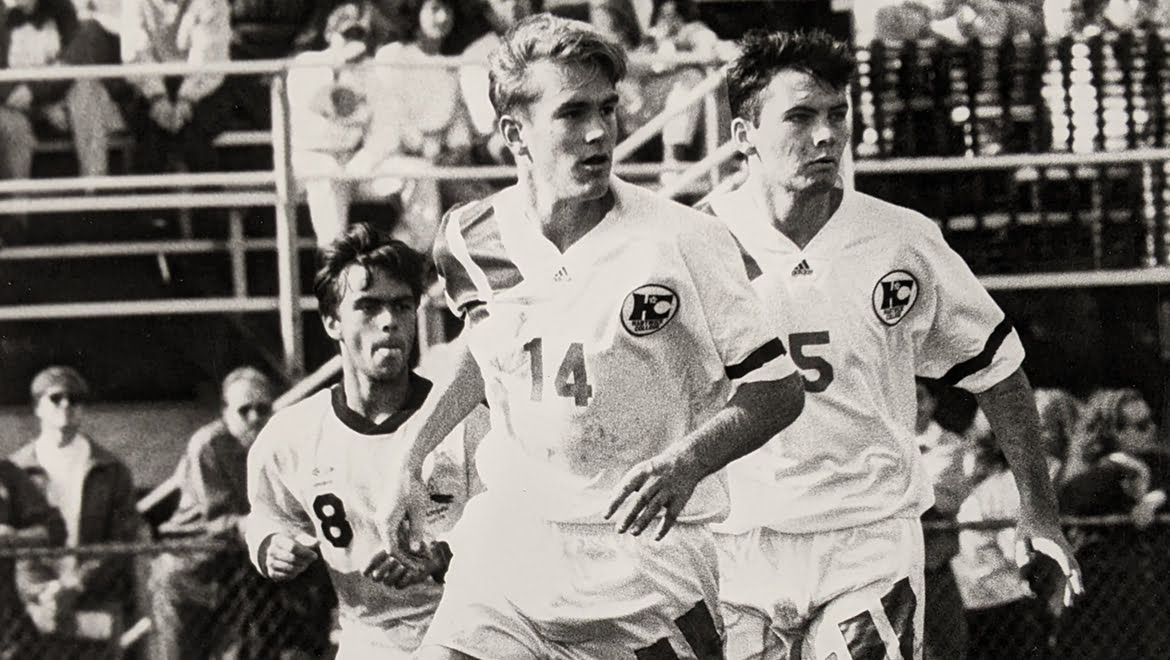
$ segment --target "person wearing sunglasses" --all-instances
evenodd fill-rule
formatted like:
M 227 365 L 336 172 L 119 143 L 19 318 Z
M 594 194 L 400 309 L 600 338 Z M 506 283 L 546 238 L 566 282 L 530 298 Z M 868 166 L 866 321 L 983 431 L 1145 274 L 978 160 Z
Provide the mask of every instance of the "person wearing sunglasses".
M 78 370 L 67 366 L 51 366 L 38 373 L 31 381 L 30 394 L 40 429 L 37 437 L 9 457 L 12 463 L 20 467 L 64 520 L 66 546 L 80 546 L 108 542 L 135 541 L 139 527 L 132 476 L 128 466 L 83 431 L 85 405 L 91 390 Z M 107 554 L 32 558 L 17 563 L 17 580 L 20 596 L 42 636 L 38 657 L 104 657 L 117 637 L 118 622 L 125 621 L 133 604 L 132 556 Z
M 233 370 L 222 380 L 220 417 L 194 432 L 175 472 L 180 494 L 177 509 L 158 529 L 165 536 L 199 534 L 228 541 L 227 549 L 219 552 L 161 554 L 153 563 L 150 582 L 157 657 L 178 660 L 207 657 L 213 649 L 245 643 L 240 623 L 250 618 L 242 614 L 261 604 L 274 604 L 279 597 L 248 568 L 243 549 L 242 523 L 250 509 L 246 491 L 247 452 L 272 413 L 275 389 L 269 378 L 255 367 L 245 366 Z M 288 646 L 313 646 L 317 643 L 307 639 Z M 245 602 L 230 596 L 246 593 Z M 287 626 L 291 632 L 307 626 Z M 314 652 L 322 649 L 303 649 Z

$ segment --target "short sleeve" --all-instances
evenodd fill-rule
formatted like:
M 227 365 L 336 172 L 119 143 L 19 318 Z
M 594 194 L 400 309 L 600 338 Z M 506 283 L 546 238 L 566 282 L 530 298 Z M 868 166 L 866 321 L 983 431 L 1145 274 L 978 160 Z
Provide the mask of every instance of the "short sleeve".
M 712 217 L 696 214 L 686 221 L 693 224 L 680 236 L 680 249 L 699 297 L 702 313 L 729 380 L 741 382 L 780 380 L 796 370 L 776 332 L 779 324 L 758 298 L 747 277 L 739 249 L 729 230 Z
M 932 222 L 917 251 L 927 277 L 924 287 L 929 317 L 919 322 L 923 327 L 917 354 L 917 375 L 940 379 L 945 384 L 978 394 L 1004 380 L 1021 367 L 1024 357 L 1024 350 L 1018 335 L 1001 309 L 960 256 L 946 244 L 939 229 Z

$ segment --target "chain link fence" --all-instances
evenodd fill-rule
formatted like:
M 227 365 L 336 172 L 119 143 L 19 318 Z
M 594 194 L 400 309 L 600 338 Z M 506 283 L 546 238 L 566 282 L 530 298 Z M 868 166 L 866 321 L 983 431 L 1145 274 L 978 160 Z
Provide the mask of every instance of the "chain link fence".
M 73 635 L 46 633 L 18 606 L 0 632 L 0 659 L 111 658 L 145 660 L 166 660 L 188 658 L 288 659 L 332 657 L 335 599 L 320 561 L 315 570 L 290 583 L 278 584 L 259 577 L 240 548 L 204 539 L 136 544 L 110 544 L 78 549 L 0 549 L 0 563 L 14 561 L 14 557 L 62 556 L 69 554 L 134 556 L 136 595 L 121 614 L 106 621 L 92 612 L 77 617 Z M 1069 529 L 1084 575 L 1086 593 L 1076 606 L 1053 620 L 1034 598 L 999 613 L 999 618 L 980 617 L 978 612 L 943 614 L 963 619 L 943 622 L 946 630 L 967 630 L 970 658 L 1161 659 L 1170 655 L 1170 524 L 1169 515 L 1143 531 L 1121 517 L 1075 519 Z M 175 611 L 166 608 L 167 596 L 177 596 L 182 620 L 187 622 L 186 645 L 170 643 L 167 630 L 174 630 Z M 190 568 L 184 580 L 166 580 L 176 566 Z

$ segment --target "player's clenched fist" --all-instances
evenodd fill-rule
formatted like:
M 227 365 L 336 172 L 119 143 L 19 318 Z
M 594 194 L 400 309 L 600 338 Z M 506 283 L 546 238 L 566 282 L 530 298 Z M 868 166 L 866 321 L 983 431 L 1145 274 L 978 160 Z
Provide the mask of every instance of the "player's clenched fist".
M 305 570 L 318 556 L 317 551 L 318 539 L 306 534 L 299 534 L 294 538 L 278 533 L 270 536 L 264 552 L 264 563 L 265 571 L 268 577 L 275 580 L 287 580 L 295 577 Z

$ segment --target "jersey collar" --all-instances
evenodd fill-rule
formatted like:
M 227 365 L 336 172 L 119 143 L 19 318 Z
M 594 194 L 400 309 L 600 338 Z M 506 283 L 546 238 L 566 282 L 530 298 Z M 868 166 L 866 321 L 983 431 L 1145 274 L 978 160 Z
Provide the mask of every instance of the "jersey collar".
M 339 383 L 331 387 L 331 401 L 333 410 L 337 418 L 350 429 L 362 435 L 385 435 L 395 431 L 418 410 L 426 399 L 433 385 L 429 380 L 411 372 L 409 377 L 407 398 L 401 409 L 394 413 L 380 424 L 375 424 L 347 406 L 343 386 Z

